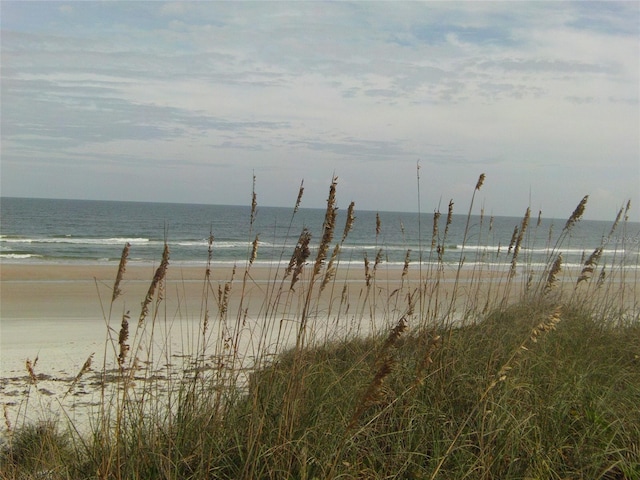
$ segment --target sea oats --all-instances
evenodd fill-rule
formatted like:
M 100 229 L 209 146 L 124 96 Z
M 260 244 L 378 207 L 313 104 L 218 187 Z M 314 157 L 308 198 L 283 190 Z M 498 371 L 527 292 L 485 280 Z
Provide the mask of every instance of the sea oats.
M 334 177 L 331 184 L 330 189 L 329 196 L 327 200 L 327 207 L 325 215 L 325 219 L 323 225 L 323 235 L 318 250 L 316 260 L 314 264 L 313 274 L 314 278 L 320 271 L 326 258 L 329 246 L 332 241 L 334 233 L 337 208 L 335 207 L 336 199 L 336 189 L 338 177 Z
M 576 285 L 582 282 L 590 279 L 596 267 L 601 256 L 603 251 L 603 247 L 601 246 L 594 250 L 588 258 L 584 263 L 584 266 L 578 279 Z
M 113 288 L 112 299 L 112 303 L 119 296 L 120 296 L 122 292 L 120 288 L 120 284 L 126 269 L 126 265 L 129 252 L 131 245 L 127 242 L 124 247 L 121 256 L 119 266 Z
M 228 310 L 229 298 L 232 286 L 233 280 L 235 276 L 236 270 L 236 266 L 235 264 L 232 270 L 231 277 L 226 283 L 225 281 L 224 287 L 218 287 L 218 295 L 219 315 L 221 319 L 224 318 Z
M 299 189 L 293 213 L 297 213 L 299 209 L 300 203 L 301 205 L 301 200 L 303 196 L 304 190 L 304 185 L 303 187 L 304 180 L 302 180 Z
M 341 250 L 341 245 L 343 244 L 352 228 L 355 218 L 353 214 L 355 204 L 352 200 L 348 208 L 342 237 L 340 243 L 335 245 L 328 263 L 324 277 L 320 287 L 320 291 L 323 291 L 331 279 L 335 274 L 335 270 L 334 264 L 338 257 Z
M 485 175 L 483 172 L 479 177 L 476 185 L 475 190 L 480 190 L 480 189 L 484 183 L 485 179 Z
M 320 287 L 320 291 L 323 291 L 331 279 L 335 274 L 335 268 L 334 264 L 339 254 L 340 250 L 340 244 L 335 244 L 334 248 L 326 269 L 324 277 Z
M 6 430 L 10 437 L 12 436 L 13 432 L 12 424 L 9 418 L 8 407 L 9 406 L 5 403 L 3 406 L 3 411 L 5 423 Z
M 551 331 L 556 329 L 556 325 L 561 321 L 561 310 L 558 306 L 549 317 L 539 324 L 532 329 L 530 336 L 530 340 L 534 343 L 536 343 L 538 339 L 543 333 L 547 333 Z
M 379 366 L 373 378 L 364 392 L 361 397 L 347 427 L 347 431 L 351 430 L 356 426 L 359 419 L 367 408 L 368 408 L 379 399 L 385 378 L 393 371 L 394 361 L 393 357 L 387 355 L 379 364 Z
M 447 216 L 444 233 L 443 235 L 442 242 L 437 248 L 438 260 L 442 262 L 445 251 L 445 242 L 448 237 L 449 228 L 452 223 L 453 210 L 454 204 L 453 200 L 451 199 L 448 205 L 448 211 Z
M 353 224 L 356 218 L 353 212 L 354 212 L 355 202 L 352 201 L 349 206 L 347 210 L 347 214 L 345 222 L 345 226 L 343 232 L 341 243 L 344 243 L 347 237 L 353 226 Z
M 378 266 L 382 263 L 383 259 L 383 249 L 379 249 L 376 255 L 373 268 L 373 275 L 375 276 Z
M 252 243 L 252 249 L 250 258 L 249 263 L 249 265 L 252 265 L 255 260 L 257 256 L 258 247 L 259 243 L 259 235 L 256 235 L 254 240 Z
M 426 347 L 423 355 L 416 367 L 415 379 L 411 387 L 414 387 L 423 384 L 425 377 L 425 373 L 429 367 L 433 362 L 432 356 L 436 349 L 440 347 L 442 343 L 442 339 L 440 335 L 436 335 L 435 331 L 427 334 Z
M 452 219 L 454 203 L 452 199 L 451 199 L 448 205 L 448 210 L 446 223 L 446 227 L 447 227 L 452 223 Z M 445 233 L 446 235 L 446 231 L 445 229 Z
M 381 231 L 381 221 L 379 213 L 376 213 L 376 237 L 378 237 L 380 235 Z
M 25 363 L 25 364 L 30 380 L 33 384 L 37 383 L 37 377 L 34 370 L 35 365 L 37 362 L 37 357 L 35 362 L 32 362 L 28 357 Z
M 510 276 L 515 275 L 516 271 L 516 266 L 519 253 L 524 236 L 524 234 L 528 227 L 530 216 L 530 208 L 527 208 L 526 212 L 522 221 L 517 237 L 513 250 L 513 254 L 512 259 L 510 270 Z
M 118 342 L 119 346 L 118 365 L 121 367 L 123 367 L 127 355 L 130 349 L 130 345 L 126 343 L 129 337 L 129 311 L 123 314 L 121 324 L 121 328 L 119 332 L 119 337 Z
M 292 289 L 298 280 L 306 261 L 310 255 L 309 245 L 311 238 L 311 234 L 306 227 L 302 230 L 288 266 L 285 271 L 285 277 L 292 273 L 293 273 L 290 288 Z
M 256 177 L 257 176 L 253 175 L 252 190 L 251 212 L 250 215 L 250 225 L 253 225 L 256 219 L 257 213 L 257 195 L 255 190 L 256 182 Z
M 387 338 L 383 344 L 381 348 L 379 353 L 379 357 L 385 357 L 388 350 L 395 345 L 403 333 L 407 330 L 408 326 L 405 315 L 398 320 L 395 326 L 391 329 Z
M 609 232 L 608 237 L 609 238 L 612 236 L 616 229 L 622 216 L 623 210 L 622 206 L 618 212 L 616 217 Z
M 562 266 L 562 254 L 558 254 L 549 272 L 543 291 L 545 294 L 551 291 L 555 286 L 557 282 L 557 275 L 561 272 Z
M 361 416 L 367 408 L 377 401 L 382 390 L 384 381 L 388 375 L 392 372 L 395 361 L 389 351 L 397 342 L 402 334 L 407 328 L 405 317 L 402 317 L 390 332 L 378 353 L 377 363 L 378 367 L 374 376 L 367 388 L 361 396 L 359 401 L 347 427 L 347 431 L 353 429 Z
M 364 252 L 364 263 L 366 287 L 370 286 L 371 275 L 370 272 L 370 263 L 366 252 Z
M 509 243 L 507 255 L 509 255 L 511 252 L 515 244 L 518 237 L 518 233 L 519 229 L 518 225 L 516 225 L 512 234 L 511 239 Z
M 631 207 L 631 201 L 630 198 L 627 202 L 625 209 L 624 216 L 624 221 L 627 222 L 628 222 L 629 218 L 628 213 Z
M 439 211 L 436 210 L 434 213 L 433 222 L 432 236 L 431 247 L 432 250 L 435 249 L 437 240 L 438 238 L 438 222 L 441 215 Z
M 138 323 L 139 328 L 143 324 L 145 319 L 149 312 L 149 307 L 157 288 L 158 290 L 158 299 L 161 299 L 162 293 L 162 284 L 166 275 L 169 262 L 169 246 L 165 243 L 161 262 L 155 273 L 142 305 L 141 312 Z
M 82 376 L 87 372 L 90 370 L 95 352 L 93 354 L 92 352 L 84 363 L 74 380 L 74 382 L 75 382 L 79 381 Z
M 211 230 L 208 238 L 208 242 L 207 259 L 205 271 L 205 279 L 207 283 L 210 280 L 211 272 L 211 266 L 213 255 L 213 250 L 214 236 Z
M 78 383 L 84 374 L 90 370 L 92 364 L 93 358 L 95 353 L 91 353 L 72 382 L 69 388 L 64 396 L 66 397 L 73 389 Z
M 590 195 L 585 195 L 576 208 L 567 221 L 563 229 L 563 231 L 569 230 L 571 228 L 580 220 L 584 213 L 585 209 L 589 196 Z
M 410 259 L 411 249 L 407 249 L 405 256 L 402 273 L 401 277 L 403 278 L 407 276 L 409 267 Z

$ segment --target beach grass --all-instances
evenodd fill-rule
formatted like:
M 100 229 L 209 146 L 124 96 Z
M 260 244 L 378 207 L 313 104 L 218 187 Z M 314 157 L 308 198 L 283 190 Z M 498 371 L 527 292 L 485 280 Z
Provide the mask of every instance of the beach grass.
M 69 384 L 60 404 L 90 370 L 98 376 L 99 403 L 84 426 L 67 414 L 34 422 L 23 413 L 36 402 L 40 363 L 26 361 L 24 400 L 17 418 L 5 407 L 4 440 L 0 454 L 0 474 L 6 479 L 331 479 L 335 478 L 472 479 L 640 479 L 640 312 L 637 299 L 637 269 L 628 269 L 628 255 L 607 266 L 599 263 L 603 240 L 576 270 L 562 266 L 562 243 L 588 207 L 585 196 L 567 220 L 556 244 L 548 247 L 547 263 L 540 269 L 528 268 L 522 250 L 534 225 L 529 207 L 515 231 L 508 259 L 500 268 L 464 263 L 475 254 L 465 251 L 471 226 L 468 222 L 458 264 L 452 268 L 442 262 L 453 205 L 450 201 L 446 219 L 435 211 L 432 225 L 425 227 L 424 252 L 407 253 L 404 268 L 384 269 L 384 244 L 374 258 L 363 257 L 362 271 L 343 273 L 354 265 L 340 265 L 341 249 L 357 216 L 351 203 L 345 225 L 336 225 L 338 178 L 330 184 L 324 223 L 321 232 L 293 232 L 279 263 L 269 269 L 267 281 L 258 283 L 254 259 L 260 255 L 258 238 L 252 229 L 257 205 L 254 180 L 247 236 L 250 240 L 246 262 L 238 265 L 224 279 L 214 280 L 215 231 L 210 235 L 209 254 L 202 275 L 201 310 L 178 363 L 164 332 L 186 312 L 166 310 L 166 296 L 181 294 L 166 289 L 166 276 L 171 264 L 168 241 L 138 311 L 125 311 L 128 245 L 103 305 L 106 333 L 103 365 L 92 365 L 90 356 Z M 626 226 L 628 202 L 611 225 L 610 238 Z M 468 216 L 474 212 L 474 197 L 486 181 L 483 174 L 475 184 Z M 302 184 L 291 216 L 297 212 L 303 193 Z M 380 232 L 379 218 L 371 231 Z

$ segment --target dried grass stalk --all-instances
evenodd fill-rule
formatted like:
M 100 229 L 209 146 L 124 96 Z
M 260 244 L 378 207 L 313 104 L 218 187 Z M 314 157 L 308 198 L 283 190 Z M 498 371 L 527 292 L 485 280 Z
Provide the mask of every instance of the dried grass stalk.
M 336 197 L 337 177 L 334 177 L 331 184 L 330 189 L 329 196 L 327 200 L 327 207 L 325 215 L 325 219 L 323 225 L 323 235 L 319 247 L 313 271 L 314 278 L 320 271 L 326 258 L 329 246 L 332 241 L 334 233 L 337 208 L 335 207 Z
M 13 429 L 12 424 L 9 418 L 8 406 L 9 405 L 5 403 L 3 406 L 3 412 L 6 430 L 10 438 L 13 434 Z
M 397 323 L 391 330 L 387 338 L 383 344 L 379 353 L 378 357 L 385 357 L 389 349 L 395 345 L 403 333 L 407 330 L 408 326 L 405 315 L 399 319 Z
M 347 427 L 347 432 L 355 427 L 359 419 L 366 409 L 378 400 L 383 387 L 384 381 L 393 370 L 395 362 L 394 358 L 388 351 L 395 345 L 402 334 L 407 328 L 405 317 L 402 317 L 391 331 L 382 346 L 378 355 L 378 368 L 372 380 L 362 395 L 359 401 Z
M 250 221 L 250 225 L 253 225 L 256 219 L 257 213 L 257 195 L 255 190 L 256 182 L 256 177 L 257 176 L 253 175 L 252 190 L 252 199 L 251 206 Z
M 311 239 L 311 234 L 305 226 L 302 231 L 299 238 L 288 266 L 285 270 L 285 277 L 293 273 L 290 288 L 292 289 L 298 280 L 304 266 L 310 254 L 309 244 Z
M 249 266 L 250 264 L 251 266 L 257 257 L 257 254 L 259 242 L 259 235 L 256 235 L 254 240 L 252 243 L 252 250 L 249 262 Z
M 206 265 L 205 276 L 206 280 L 209 280 L 211 275 L 211 266 L 213 255 L 213 250 L 214 236 L 212 232 L 211 230 L 208 239 L 207 261 Z
M 37 356 L 33 362 L 28 358 L 26 360 L 25 364 L 30 380 L 33 384 L 37 383 L 37 377 L 34 370 L 38 360 Z
M 442 343 L 442 338 L 434 332 L 430 332 L 427 336 L 426 346 L 424 354 L 416 367 L 416 372 L 415 379 L 412 385 L 412 387 L 420 385 L 424 382 L 426 371 L 433 362 L 432 356 L 435 351 Z
M 437 243 L 438 235 L 438 225 L 439 219 L 441 215 L 439 211 L 434 211 L 432 235 L 431 248 L 432 250 L 435 249 Z
M 124 247 L 121 256 L 119 266 L 113 288 L 112 299 L 112 303 L 119 296 L 120 296 L 122 292 L 120 288 L 120 284 L 126 269 L 126 265 L 131 245 L 127 242 Z
M 349 206 L 347 210 L 347 216 L 341 242 L 343 244 L 347 237 L 353 226 L 355 219 L 354 213 L 355 202 L 352 201 Z
M 338 257 L 341 247 L 340 244 L 336 244 L 334 248 L 328 264 L 320 287 L 320 291 L 323 291 L 335 274 L 336 269 L 333 265 Z
M 138 323 L 139 328 L 143 324 L 145 319 L 149 312 L 149 306 L 159 285 L 162 283 L 165 277 L 169 262 L 169 246 L 165 243 L 161 262 L 158 268 L 157 268 L 146 296 L 142 304 L 141 312 Z M 160 299 L 162 293 L 160 289 L 158 297 Z
M 353 414 L 347 427 L 347 431 L 351 430 L 356 426 L 359 419 L 367 408 L 377 401 L 381 392 L 385 378 L 393 371 L 394 360 L 391 356 L 387 356 L 381 362 L 372 380 L 362 395 Z
M 585 195 L 576 208 L 567 221 L 562 231 L 566 231 L 573 227 L 581 218 L 583 216 L 588 199 L 590 195 Z
M 448 232 L 448 228 L 451 223 L 452 223 L 452 219 L 454 203 L 452 199 L 451 199 L 448 205 L 448 211 L 446 223 L 445 235 L 445 237 Z
M 631 207 L 631 201 L 630 198 L 627 202 L 625 209 L 624 216 L 624 221 L 627 222 L 628 222 L 629 218 L 628 213 Z
M 616 217 L 609 232 L 608 237 L 609 238 L 612 236 L 616 229 L 622 216 L 623 212 L 623 208 L 621 207 L 618 212 Z
M 584 281 L 588 281 L 592 276 L 595 269 L 603 252 L 603 247 L 601 246 L 594 250 L 585 262 L 584 266 L 578 279 L 575 285 L 577 285 Z
M 477 183 L 475 187 L 475 190 L 480 190 L 485 180 L 485 175 L 483 172 L 479 177 Z
M 509 244 L 507 254 L 508 256 L 512 251 L 513 247 L 514 247 L 518 237 L 519 227 L 520 226 L 516 225 L 512 234 Z
M 382 263 L 383 259 L 383 249 L 379 249 L 376 255 L 373 268 L 373 275 L 375 276 L 378 266 Z
M 550 292 L 555 286 L 557 282 L 558 275 L 561 271 L 562 267 L 562 254 L 558 254 L 550 270 L 545 284 L 543 289 L 543 293 L 546 294 Z
M 233 266 L 231 277 L 229 281 L 225 282 L 224 287 L 218 286 L 218 305 L 220 318 L 224 318 L 228 310 L 229 299 L 230 293 L 232 286 L 233 280 L 235 276 L 236 270 L 236 265 Z
M 335 270 L 334 264 L 338 258 L 341 249 L 341 245 L 343 244 L 352 228 L 355 218 L 353 214 L 355 203 L 352 201 L 349 206 L 347 212 L 347 217 L 345 221 L 345 225 L 340 243 L 335 245 L 333 250 L 322 282 L 320 287 L 320 291 L 323 291 L 335 274 Z
M 523 218 L 519 232 L 515 243 L 510 270 L 510 276 L 512 277 L 516 274 L 516 269 L 517 261 L 521 245 L 524 238 L 524 234 L 528 227 L 529 222 L 530 218 L 530 208 L 527 208 L 526 212 Z
M 95 352 L 93 354 L 92 352 L 84 363 L 74 380 L 74 382 L 78 382 L 83 375 L 90 370 Z
M 129 311 L 123 314 L 118 340 L 119 347 L 118 364 L 121 368 L 123 367 L 128 353 L 130 349 L 130 345 L 126 343 L 129 337 Z
M 366 286 L 369 287 L 370 285 L 371 276 L 370 269 L 370 263 L 366 252 L 364 252 L 364 267 Z
M 299 189 L 293 213 L 297 213 L 299 209 L 300 203 L 301 205 L 301 200 L 303 196 L 304 190 L 304 185 L 303 187 L 304 180 L 302 180 Z
M 65 396 L 69 394 L 77 384 L 84 374 L 90 370 L 92 364 L 93 358 L 95 353 L 91 353 L 72 382 L 69 388 L 65 394 Z
M 410 265 L 410 259 L 411 249 L 408 249 L 405 255 L 405 256 L 402 273 L 401 277 L 404 278 L 408 275 L 409 263 Z
M 530 336 L 530 340 L 534 343 L 536 343 L 541 335 L 549 332 L 556 329 L 556 325 L 561 321 L 561 310 L 558 306 L 550 316 L 532 329 Z

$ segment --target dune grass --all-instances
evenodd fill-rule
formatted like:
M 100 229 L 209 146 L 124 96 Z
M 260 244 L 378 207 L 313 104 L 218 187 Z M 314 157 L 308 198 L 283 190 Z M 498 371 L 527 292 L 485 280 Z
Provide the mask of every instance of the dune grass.
M 238 479 L 391 478 L 418 479 L 640 479 L 640 324 L 635 275 L 618 265 L 607 265 L 607 276 L 598 264 L 600 244 L 576 273 L 562 268 L 561 243 L 584 213 L 588 196 L 583 199 L 565 224 L 557 244 L 549 246 L 547 266 L 523 279 L 513 275 L 532 220 L 529 208 L 514 234 L 511 256 L 499 273 L 464 267 L 466 235 L 452 284 L 447 286 L 442 261 L 453 202 L 443 227 L 437 212 L 421 258 L 429 263 L 410 265 L 409 256 L 390 292 L 381 275 L 382 253 L 365 261 L 358 285 L 340 278 L 340 254 L 354 220 L 354 204 L 350 204 L 345 227 L 336 225 L 337 179 L 332 180 L 319 245 L 311 246 L 311 232 L 294 233 L 289 252 L 283 252 L 283 268 L 275 268 L 259 300 L 248 294 L 259 243 L 252 229 L 257 203 L 254 191 L 248 237 L 252 240 L 245 265 L 237 267 L 229 279 L 215 283 L 211 275 L 215 239 L 210 235 L 208 262 L 203 272 L 202 306 L 196 341 L 178 376 L 159 377 L 149 365 L 165 362 L 168 348 L 158 337 L 168 314 L 163 309 L 165 274 L 170 265 L 170 244 L 165 249 L 140 311 L 116 315 L 130 246 L 125 246 L 104 318 L 108 326 L 103 366 L 84 365 L 76 380 L 90 368 L 101 372 L 101 402 L 87 430 L 61 418 L 34 424 L 12 420 L 5 409 L 6 441 L 0 455 L 0 474 L 6 479 Z M 609 237 L 625 226 L 628 203 L 613 223 Z M 418 282 L 408 282 L 407 269 L 419 269 Z M 486 180 L 483 174 L 475 185 L 474 196 Z M 38 382 L 32 367 L 25 381 Z M 292 215 L 296 213 L 303 193 L 302 184 Z

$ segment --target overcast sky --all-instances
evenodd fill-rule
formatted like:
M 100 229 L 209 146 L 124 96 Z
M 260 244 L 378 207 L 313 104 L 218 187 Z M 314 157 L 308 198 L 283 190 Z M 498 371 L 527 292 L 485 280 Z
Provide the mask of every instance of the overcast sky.
M 344 209 L 352 199 L 360 210 L 418 210 L 416 163 L 420 164 L 420 210 L 430 212 L 454 199 L 458 213 L 465 213 L 479 173 L 486 173 L 486 181 L 477 198 L 488 214 L 521 216 L 528 205 L 546 217 L 567 218 L 584 195 L 590 195 L 585 218 L 612 220 L 621 204 L 632 199 L 632 220 L 640 219 L 639 2 L 428 2 L 288 3 L 203 2 L 191 3 L 137 2 L 1 2 L 2 96 L 1 194 L 5 196 L 102 199 L 249 205 L 254 171 L 259 205 L 293 206 L 302 178 L 306 187 L 302 206 L 322 207 L 333 173 L 339 177 L 338 204 Z

